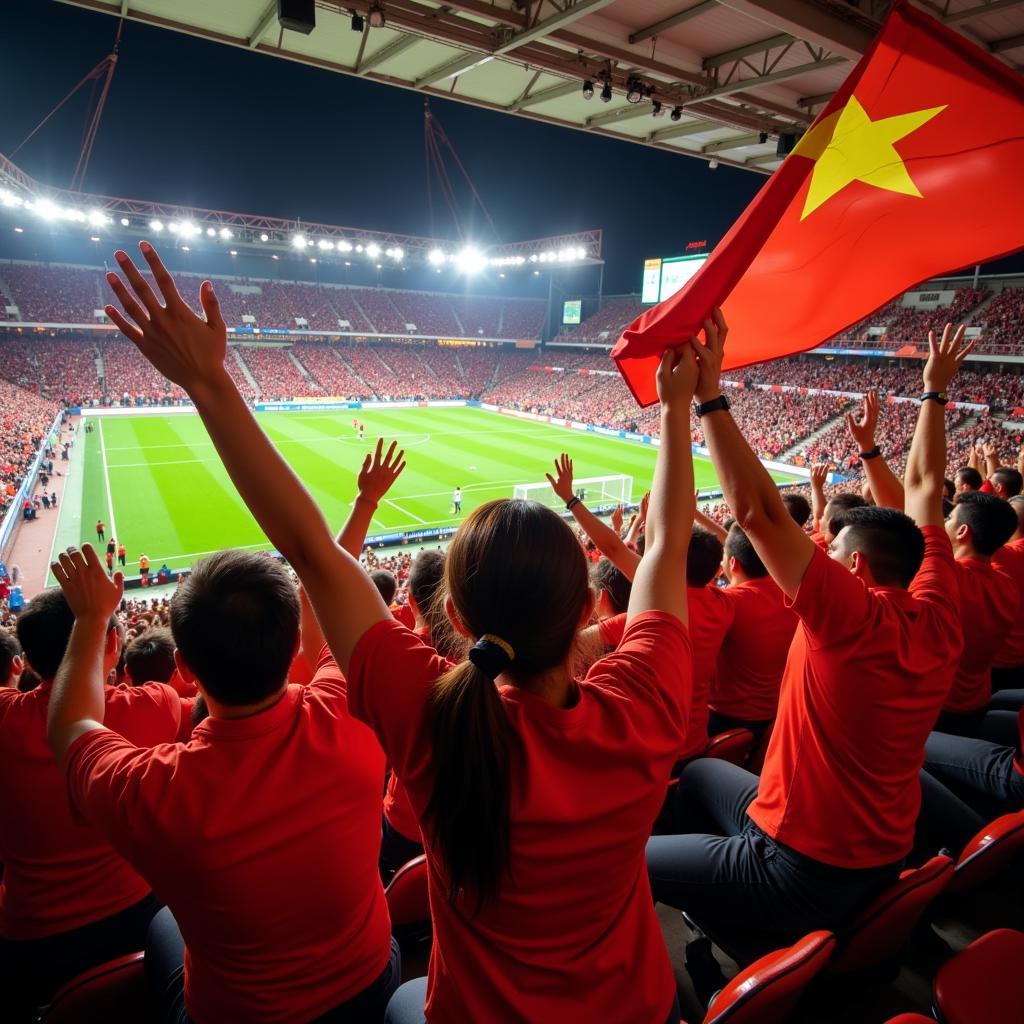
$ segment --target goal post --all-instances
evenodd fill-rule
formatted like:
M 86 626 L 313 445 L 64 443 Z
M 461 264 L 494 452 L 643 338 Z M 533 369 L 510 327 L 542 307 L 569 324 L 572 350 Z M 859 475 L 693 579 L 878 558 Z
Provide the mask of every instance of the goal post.
M 576 478 L 573 482 L 574 492 L 580 496 L 589 506 L 594 507 L 632 504 L 633 478 L 627 475 L 611 475 L 591 478 Z M 561 507 L 563 501 L 554 493 L 548 481 L 538 483 L 527 483 L 515 485 L 513 495 L 514 499 L 536 501 L 549 507 L 557 509 Z

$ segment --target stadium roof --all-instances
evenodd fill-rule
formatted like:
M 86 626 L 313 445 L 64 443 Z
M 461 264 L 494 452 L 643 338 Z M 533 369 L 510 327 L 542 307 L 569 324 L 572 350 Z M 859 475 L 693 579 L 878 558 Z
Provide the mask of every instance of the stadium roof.
M 280 28 L 276 0 L 61 0 L 77 6 L 328 69 L 521 116 L 764 172 L 778 167 L 777 137 L 803 130 L 843 80 L 876 31 L 891 3 L 885 0 L 492 0 L 316 0 L 316 27 L 310 35 Z M 1024 61 L 1024 0 L 924 0 L 920 5 L 1016 68 Z M 611 85 L 612 99 L 601 103 L 603 83 Z M 583 82 L 593 83 L 593 97 L 583 97 Z M 353 14 L 362 17 L 362 30 L 353 30 Z M 652 116 L 657 102 L 662 116 Z

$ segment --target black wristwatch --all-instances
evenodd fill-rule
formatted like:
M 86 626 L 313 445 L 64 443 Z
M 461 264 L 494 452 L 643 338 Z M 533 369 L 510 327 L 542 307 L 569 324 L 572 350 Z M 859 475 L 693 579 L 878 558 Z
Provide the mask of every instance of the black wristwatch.
M 707 414 L 718 410 L 727 411 L 730 409 L 730 404 L 725 395 L 721 395 L 716 398 L 696 406 L 696 410 L 698 417 L 702 417 Z
M 880 448 L 877 446 L 868 451 L 860 452 L 858 456 L 860 460 L 868 460 L 879 457 L 881 454 Z
M 942 406 L 945 406 L 949 401 L 947 392 L 928 391 L 922 394 L 921 399 L 922 404 L 925 401 L 930 399 L 935 401 Z

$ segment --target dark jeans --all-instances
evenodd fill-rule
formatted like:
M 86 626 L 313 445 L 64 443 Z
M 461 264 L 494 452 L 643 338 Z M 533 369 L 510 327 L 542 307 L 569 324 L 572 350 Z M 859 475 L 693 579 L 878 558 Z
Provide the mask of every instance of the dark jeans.
M 1024 705 L 1024 689 L 1018 688 L 1006 688 L 994 693 L 989 704 L 989 710 L 1002 710 L 1016 712 Z
M 392 827 L 385 817 L 382 821 L 382 838 L 379 862 L 381 878 L 386 884 L 398 869 L 406 863 L 424 852 L 423 847 L 421 843 L 407 837 Z
M 774 719 L 762 720 L 748 720 L 722 714 L 713 710 L 709 710 L 708 727 L 708 736 L 712 737 L 728 730 L 739 728 L 747 729 L 753 733 L 756 742 L 771 724 Z
M 922 780 L 921 829 L 958 855 L 965 843 L 988 821 L 1001 814 L 1024 808 L 1024 777 L 1014 767 L 1017 749 L 980 740 L 933 732 L 926 742 L 923 774 L 931 778 Z
M 185 943 L 170 910 L 165 908 L 154 918 L 147 937 L 145 963 L 148 982 L 155 1001 L 159 1021 L 163 1024 L 191 1024 L 184 1002 L 184 963 Z M 376 980 L 355 996 L 312 1021 L 310 1024 L 371 1024 L 382 1021 L 389 1000 L 399 984 L 401 975 L 401 956 L 397 942 L 392 938 L 390 960 Z
M 647 865 L 655 900 L 684 911 L 742 965 L 794 941 L 816 929 L 841 930 L 878 894 L 898 877 L 901 863 L 859 870 L 834 867 L 805 856 L 766 835 L 745 813 L 757 793 L 759 778 L 723 760 L 701 759 L 691 763 L 680 777 L 676 801 L 677 835 L 651 837 L 647 845 Z
M 405 983 L 397 990 L 388 1005 L 384 1024 L 425 1024 L 426 1020 L 424 1010 L 427 987 L 427 978 L 421 977 Z M 677 995 L 664 1024 L 679 1024 L 681 1017 L 681 1011 Z M 567 1019 L 573 1019 L 571 1013 L 567 1011 Z
M 993 668 L 991 672 L 992 688 L 993 692 L 1004 690 L 1024 687 L 1024 666 L 1009 668 Z
M 974 711 L 964 713 L 947 711 L 941 712 L 934 727 L 934 731 L 952 735 L 974 737 L 978 735 L 988 709 L 987 705 Z
M 984 740 L 997 745 L 1011 747 L 1020 751 L 1020 729 L 1018 721 L 1018 712 L 1009 710 L 989 710 L 985 716 L 976 738 Z M 1016 693 L 1021 691 L 1003 691 L 1007 693 Z
M 144 947 L 147 927 L 162 904 L 151 894 L 142 900 L 118 913 L 73 930 L 34 940 L 0 940 L 0 990 L 3 1009 L 0 1016 L 13 1024 L 33 1019 L 34 1011 L 48 1002 L 65 982 L 97 965 L 140 950 Z

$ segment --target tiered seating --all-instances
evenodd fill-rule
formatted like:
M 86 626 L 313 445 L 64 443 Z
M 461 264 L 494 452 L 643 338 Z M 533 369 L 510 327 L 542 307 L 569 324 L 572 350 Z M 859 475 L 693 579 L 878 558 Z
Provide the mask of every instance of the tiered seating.
M 358 305 L 371 325 L 371 330 L 381 333 L 395 333 L 401 335 L 408 334 L 405 317 L 399 312 L 391 298 L 391 293 L 381 289 L 360 289 L 351 289 L 351 297 Z
M 983 330 L 983 350 L 999 354 L 1021 354 L 1024 338 L 1024 287 L 1015 287 L 1002 290 L 979 315 L 976 322 Z
M 462 326 L 461 337 L 499 337 L 500 333 L 503 309 L 501 300 L 488 297 L 467 296 L 453 300 L 453 304 Z
M 94 310 L 101 309 L 108 300 L 106 290 L 101 291 L 102 272 L 98 270 L 37 264 L 0 263 L 0 273 L 11 290 L 14 302 L 18 306 L 22 319 L 26 321 L 57 323 L 95 323 Z
M 405 323 L 416 324 L 416 334 L 449 337 L 457 337 L 461 336 L 452 308 L 449 297 L 409 291 L 391 291 L 387 294 L 403 320 L 403 333 Z
M 362 345 L 354 345 L 344 348 L 344 359 L 372 391 L 375 395 L 394 395 L 398 393 L 401 383 L 391 370 L 381 360 L 374 346 Z
M 348 364 L 341 359 L 333 347 L 323 344 L 300 343 L 294 346 L 292 351 L 315 380 L 323 393 L 330 396 L 336 396 L 355 399 L 372 397 L 366 386 L 352 371 Z
M 547 303 L 541 299 L 521 299 L 511 298 L 503 300 L 501 325 L 498 337 L 524 340 L 539 339 L 542 335 Z
M 58 404 L 0 379 L 0 481 L 0 518 L 7 511 L 24 478 L 26 472 L 39 448 L 40 441 L 45 437 L 59 409 Z
M 228 352 L 225 364 L 226 369 L 242 395 L 247 401 L 251 401 L 255 399 L 255 391 L 239 365 L 235 357 L 233 347 Z
M 106 400 L 112 402 L 124 402 L 126 395 L 129 403 L 136 403 L 137 398 L 146 403 L 157 403 L 166 398 L 177 400 L 185 397 L 184 391 L 164 378 L 141 355 L 133 344 L 119 337 L 111 337 L 100 341 L 99 349 L 102 356 L 105 375 L 104 379 Z
M 242 357 L 257 383 L 263 399 L 278 400 L 307 395 L 319 391 L 319 387 L 308 380 L 291 359 L 287 348 L 272 346 L 236 346 L 236 353 Z
M 0 375 L 25 388 L 50 399 L 76 404 L 81 400 L 99 396 L 100 388 L 95 362 L 96 350 L 93 340 L 70 341 L 45 338 L 16 337 L 0 339 Z
M 623 329 L 647 308 L 641 304 L 639 294 L 607 298 L 600 311 L 585 319 L 580 325 L 558 337 L 557 341 L 585 344 L 614 344 Z

